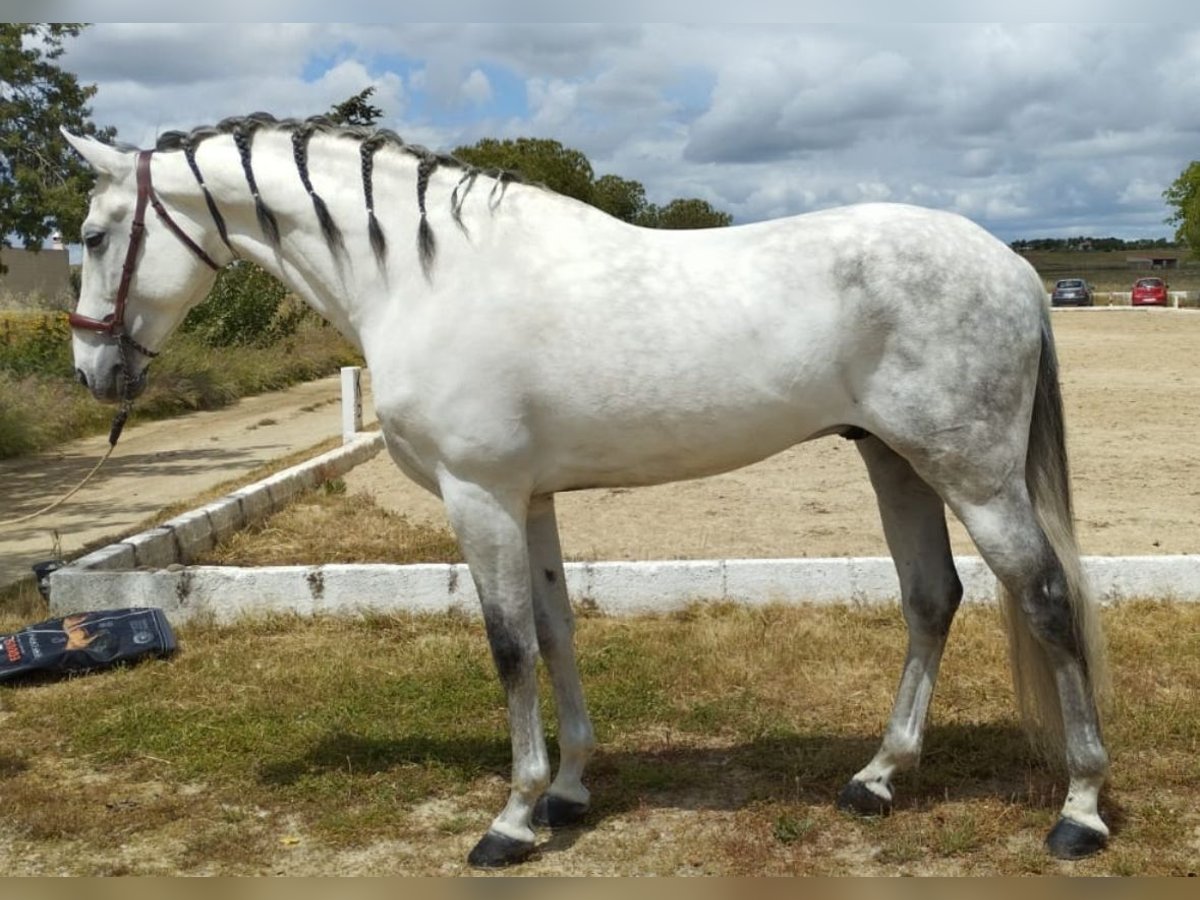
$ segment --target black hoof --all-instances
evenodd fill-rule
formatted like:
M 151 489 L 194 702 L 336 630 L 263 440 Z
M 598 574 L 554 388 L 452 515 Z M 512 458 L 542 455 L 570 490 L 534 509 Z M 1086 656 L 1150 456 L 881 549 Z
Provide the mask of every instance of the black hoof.
M 535 806 L 532 817 L 534 826 L 539 827 L 559 828 L 568 827 L 578 824 L 588 812 L 588 804 L 568 800 L 545 793 L 538 801 Z
M 527 859 L 534 849 L 534 843 L 517 840 L 489 830 L 468 855 L 468 864 L 477 868 L 500 868 L 521 863 Z
M 1065 818 L 1060 818 L 1047 837 L 1046 846 L 1051 855 L 1059 859 L 1074 860 L 1085 858 L 1103 850 L 1107 844 L 1107 836 L 1098 831 Z
M 837 799 L 837 807 L 842 810 L 866 817 L 880 817 L 889 815 L 892 810 L 892 803 L 870 790 L 863 781 L 851 780 L 842 790 Z

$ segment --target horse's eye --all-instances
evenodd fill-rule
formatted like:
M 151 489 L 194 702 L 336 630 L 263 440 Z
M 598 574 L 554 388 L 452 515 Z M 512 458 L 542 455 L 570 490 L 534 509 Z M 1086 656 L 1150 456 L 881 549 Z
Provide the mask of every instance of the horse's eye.
M 84 235 L 84 242 L 87 248 L 94 250 L 99 248 L 105 239 L 105 233 L 101 231 L 88 233 Z

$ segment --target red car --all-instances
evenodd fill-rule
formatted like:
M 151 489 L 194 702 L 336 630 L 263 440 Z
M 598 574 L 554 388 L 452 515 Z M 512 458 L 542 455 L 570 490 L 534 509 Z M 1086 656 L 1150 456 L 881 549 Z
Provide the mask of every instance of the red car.
M 1131 295 L 1131 305 L 1136 306 L 1146 306 L 1150 305 L 1167 306 L 1168 302 L 1168 286 L 1163 279 L 1155 277 L 1139 278 L 1133 285 Z

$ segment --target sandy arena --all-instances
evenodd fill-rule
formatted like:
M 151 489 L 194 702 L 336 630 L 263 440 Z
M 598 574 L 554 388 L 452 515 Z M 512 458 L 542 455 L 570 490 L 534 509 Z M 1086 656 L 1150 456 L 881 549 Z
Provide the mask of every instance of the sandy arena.
M 1200 553 L 1200 479 L 1195 448 L 1200 434 L 1200 311 L 1127 309 L 1056 310 L 1053 319 L 1060 357 L 1081 549 L 1091 555 Z M 558 509 L 564 554 L 573 559 L 644 559 L 887 555 L 872 493 L 859 453 L 845 439 L 827 438 L 791 449 L 750 467 L 714 477 L 647 488 L 585 491 L 558 496 Z M 439 501 L 402 477 L 385 453 L 346 476 L 349 491 L 370 493 L 381 506 L 404 513 L 414 520 L 446 524 Z M 952 542 L 957 553 L 975 554 L 962 527 L 951 521 Z

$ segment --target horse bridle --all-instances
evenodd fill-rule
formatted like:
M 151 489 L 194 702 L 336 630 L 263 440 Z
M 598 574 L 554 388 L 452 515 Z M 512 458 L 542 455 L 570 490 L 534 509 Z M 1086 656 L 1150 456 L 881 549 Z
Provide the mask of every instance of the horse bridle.
M 67 317 L 72 328 L 90 331 L 115 339 L 122 350 L 123 359 L 127 362 L 128 350 L 132 349 L 149 358 L 154 358 L 159 353 L 149 349 L 131 337 L 125 328 L 125 314 L 130 286 L 145 233 L 145 211 L 148 203 L 153 206 L 158 216 L 177 238 L 211 269 L 218 271 L 222 268 L 174 221 L 156 195 L 151 182 L 150 163 L 153 150 L 143 150 L 138 153 L 136 167 L 137 195 L 131 233 L 116 297 L 114 312 L 99 320 L 72 311 Z

